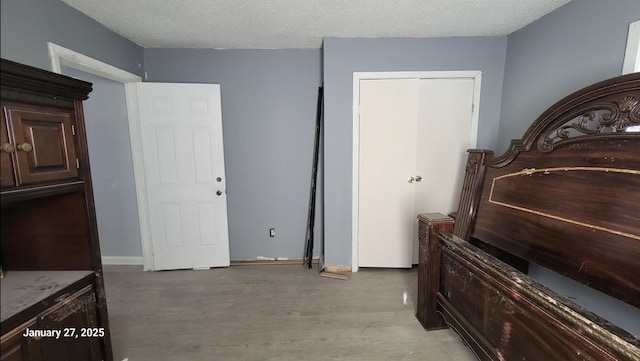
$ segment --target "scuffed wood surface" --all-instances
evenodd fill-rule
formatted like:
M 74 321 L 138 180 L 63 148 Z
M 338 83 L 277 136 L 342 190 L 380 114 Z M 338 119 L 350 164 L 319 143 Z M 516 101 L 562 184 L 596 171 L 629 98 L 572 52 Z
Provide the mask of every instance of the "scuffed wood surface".
M 1 320 L 2 322 L 29 307 L 43 300 L 79 280 L 93 273 L 92 271 L 10 271 L 5 274 L 5 278 L 0 282 L 1 314 Z
M 472 332 L 475 340 L 484 346 L 484 351 L 490 355 L 488 359 L 503 360 L 537 359 L 542 360 L 640 360 L 640 340 L 611 323 L 544 286 L 512 267 L 451 234 L 440 234 L 440 242 L 442 249 L 440 290 L 438 296 L 439 304 L 454 314 L 448 321 L 455 324 L 454 317 L 465 324 L 465 332 Z

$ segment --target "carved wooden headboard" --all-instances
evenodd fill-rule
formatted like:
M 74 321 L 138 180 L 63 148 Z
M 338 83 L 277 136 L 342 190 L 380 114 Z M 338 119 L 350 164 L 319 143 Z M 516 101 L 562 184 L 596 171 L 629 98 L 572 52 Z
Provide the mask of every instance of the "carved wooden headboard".
M 635 307 L 640 307 L 640 72 L 600 82 L 578 91 L 557 102 L 535 121 L 520 140 L 512 141 L 509 150 L 499 158 L 487 150 L 469 150 L 465 180 L 455 222 L 432 214 L 421 216 L 421 280 L 418 316 L 427 328 L 439 328 L 445 321 L 456 326 L 482 359 L 512 359 L 534 355 L 562 359 L 640 359 L 639 340 L 515 270 L 526 272 L 529 261 L 538 264 L 619 299 Z M 546 320 L 538 328 L 553 333 L 557 341 L 539 336 L 528 321 Z M 529 346 L 512 340 L 525 334 L 534 339 Z M 546 347 L 548 352 L 536 353 Z

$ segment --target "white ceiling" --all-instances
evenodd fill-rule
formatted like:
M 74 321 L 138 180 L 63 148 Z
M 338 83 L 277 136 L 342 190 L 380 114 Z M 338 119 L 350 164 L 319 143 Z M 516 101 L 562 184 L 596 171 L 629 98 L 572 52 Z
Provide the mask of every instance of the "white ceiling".
M 117 33 L 145 48 L 224 48 L 247 49 L 282 48 L 321 48 L 323 37 L 441 37 L 464 36 L 497 36 L 506 35 L 525 26 L 569 1 L 565 0 L 61 0 Z

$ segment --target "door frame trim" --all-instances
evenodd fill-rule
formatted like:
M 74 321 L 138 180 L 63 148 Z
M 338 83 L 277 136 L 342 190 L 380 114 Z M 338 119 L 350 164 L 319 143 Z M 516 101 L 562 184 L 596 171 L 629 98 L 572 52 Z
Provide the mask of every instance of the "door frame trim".
M 48 41 L 48 49 L 52 71 L 61 75 L 61 64 L 69 67 L 122 83 L 135 82 L 142 82 L 141 77 L 98 60 Z
M 627 74 L 635 72 L 640 70 L 637 66 L 640 66 L 640 19 L 629 24 L 628 34 L 624 59 L 623 63 L 622 74 Z
M 138 108 L 137 83 L 125 83 L 125 90 L 132 155 L 135 185 L 136 191 L 138 213 L 140 225 L 143 266 L 143 270 L 147 271 L 151 271 L 155 270 L 155 262 L 153 252 L 153 245 L 151 235 L 151 227 L 149 209 L 147 198 L 147 192 L 145 167 L 142 150 L 142 138 Z
M 476 70 L 468 71 L 409 71 L 387 72 L 353 72 L 353 98 L 352 102 L 353 106 L 353 117 L 352 179 L 352 272 L 357 272 L 359 268 L 359 250 L 358 246 L 359 218 L 359 141 L 360 143 L 359 130 L 360 124 L 359 119 L 360 81 L 365 80 L 388 79 L 456 79 L 465 78 L 474 80 L 471 138 L 474 144 L 477 144 L 480 96 L 482 71 Z
M 153 256 L 148 209 L 146 199 L 146 188 L 143 159 L 141 149 L 139 120 L 137 115 L 135 83 L 143 81 L 141 77 L 70 49 L 63 47 L 51 42 L 47 42 L 52 71 L 61 75 L 61 66 L 63 65 L 124 84 L 133 161 L 134 176 L 139 219 L 140 223 L 141 243 L 143 256 L 142 258 L 144 270 L 153 270 Z M 110 262 L 102 262 L 107 264 Z

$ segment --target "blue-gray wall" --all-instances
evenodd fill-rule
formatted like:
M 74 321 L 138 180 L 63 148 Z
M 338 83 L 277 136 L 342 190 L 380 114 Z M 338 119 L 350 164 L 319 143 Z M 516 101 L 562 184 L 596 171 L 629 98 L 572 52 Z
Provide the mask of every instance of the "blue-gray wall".
M 478 147 L 494 149 L 497 144 L 505 57 L 507 41 L 506 37 L 478 37 L 474 38 L 441 38 L 419 39 L 394 38 L 378 39 L 354 39 L 326 38 L 323 46 L 324 60 L 325 112 L 324 182 L 325 228 L 324 238 L 325 262 L 330 265 L 351 265 L 352 255 L 352 168 L 353 121 L 352 117 L 353 81 L 353 72 L 396 71 L 447 71 L 482 70 L 481 99 L 479 117 Z
M 302 258 L 304 252 L 311 177 L 318 88 L 321 84 L 321 50 L 239 50 L 185 49 L 144 49 L 147 81 L 159 82 L 214 83 L 221 85 L 224 142 L 230 246 L 231 260 L 254 259 L 259 256 L 272 257 Z M 317 240 L 315 254 L 318 255 L 321 236 L 316 233 Z M 272 227 L 276 229 L 276 236 L 270 239 L 268 231 Z
M 138 75 L 142 75 L 143 55 L 142 48 L 115 33 L 81 13 L 58 0 L 1 0 L 0 5 L 0 57 L 43 69 L 51 70 L 47 42 L 51 42 L 99 60 L 116 67 Z
M 503 92 L 498 153 L 505 152 L 511 139 L 520 138 L 529 125 L 551 105 L 572 92 L 596 82 L 621 74 L 626 45 L 629 23 L 640 19 L 640 1 L 634 0 L 599 1 L 593 0 L 574 0 L 509 36 L 508 41 Z M 541 282 L 635 334 L 640 336 L 640 309 L 631 306 L 536 265 L 530 265 L 530 275 Z
M 640 1 L 636 0 L 574 0 L 508 36 L 508 41 L 505 70 L 498 152 L 502 153 L 506 150 L 511 139 L 520 138 L 528 126 L 552 104 L 574 91 L 596 82 L 621 74 L 626 45 L 629 23 L 640 19 Z

